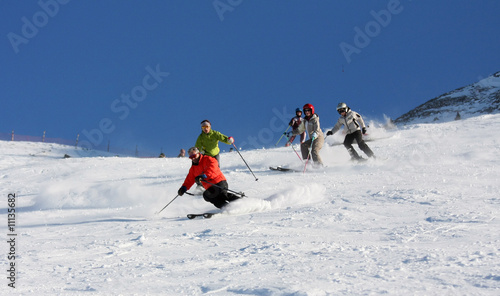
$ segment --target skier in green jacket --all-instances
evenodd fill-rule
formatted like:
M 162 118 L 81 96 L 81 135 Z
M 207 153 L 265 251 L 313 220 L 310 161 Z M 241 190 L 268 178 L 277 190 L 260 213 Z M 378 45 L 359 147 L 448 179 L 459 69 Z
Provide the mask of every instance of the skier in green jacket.
M 220 162 L 220 158 L 219 154 L 220 150 L 218 146 L 218 142 L 220 141 L 232 146 L 234 142 L 234 137 L 229 137 L 217 131 L 211 129 L 211 124 L 209 120 L 203 120 L 201 123 L 202 132 L 198 137 L 195 145 L 199 150 L 202 154 L 210 156 L 216 158 L 218 162 Z

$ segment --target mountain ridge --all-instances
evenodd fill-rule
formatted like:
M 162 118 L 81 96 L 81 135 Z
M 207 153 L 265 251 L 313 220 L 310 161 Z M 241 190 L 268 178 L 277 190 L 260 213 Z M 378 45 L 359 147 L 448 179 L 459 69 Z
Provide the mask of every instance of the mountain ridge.
M 424 103 L 395 119 L 394 123 L 398 125 L 403 124 L 403 125 L 419 123 L 444 122 L 462 118 L 466 118 L 484 114 L 500 113 L 500 71 L 499 71 L 477 82 L 451 91 L 434 98 Z

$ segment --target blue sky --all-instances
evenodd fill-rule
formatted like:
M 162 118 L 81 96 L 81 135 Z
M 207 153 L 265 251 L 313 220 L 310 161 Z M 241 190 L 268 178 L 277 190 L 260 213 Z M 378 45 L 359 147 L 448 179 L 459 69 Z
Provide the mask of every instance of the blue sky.
M 345 1 L 272 1 L 257 0 L 175 1 L 82 1 L 72 0 L 10 1 L 1 0 L 0 5 L 1 100 L 0 132 L 37 136 L 46 131 L 47 137 L 73 139 L 79 134 L 81 142 L 91 147 L 105 147 L 109 141 L 114 147 L 159 153 L 161 149 L 169 156 L 175 156 L 180 148 L 188 148 L 196 142 L 202 119 L 210 119 L 213 129 L 235 138 L 237 147 L 248 149 L 274 146 L 296 108 L 308 103 L 314 104 L 323 129 L 333 126 L 337 118 L 335 107 L 341 100 L 369 119 L 382 120 L 384 115 L 394 119 L 430 99 L 461 86 L 467 85 L 500 70 L 500 37 L 500 1 L 427 1 L 423 0 Z M 221 143 L 222 150 L 231 147 Z

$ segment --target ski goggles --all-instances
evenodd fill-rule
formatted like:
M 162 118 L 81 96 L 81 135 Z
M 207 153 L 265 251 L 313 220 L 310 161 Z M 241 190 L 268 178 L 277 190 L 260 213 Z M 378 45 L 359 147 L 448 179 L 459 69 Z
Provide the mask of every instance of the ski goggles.
M 312 112 L 312 109 L 304 109 L 304 113 L 307 112 Z
M 188 151 L 188 157 L 191 159 L 193 159 L 197 157 L 197 154 L 199 154 L 199 149 L 196 147 L 191 147 Z
M 339 109 L 337 110 L 339 114 L 341 114 L 347 111 L 345 110 L 347 109 Z

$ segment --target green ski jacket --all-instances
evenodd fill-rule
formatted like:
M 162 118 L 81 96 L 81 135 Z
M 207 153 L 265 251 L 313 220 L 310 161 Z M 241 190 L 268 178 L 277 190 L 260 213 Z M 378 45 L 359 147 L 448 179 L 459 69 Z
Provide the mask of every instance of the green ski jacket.
M 229 144 L 228 137 L 217 131 L 211 130 L 208 134 L 203 132 L 199 136 L 196 142 L 195 146 L 199 149 L 202 154 L 211 156 L 213 157 L 219 154 L 220 150 L 218 146 L 219 141 Z

